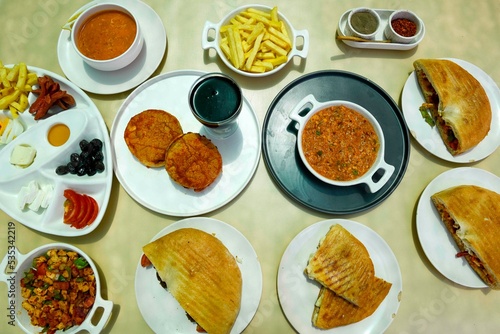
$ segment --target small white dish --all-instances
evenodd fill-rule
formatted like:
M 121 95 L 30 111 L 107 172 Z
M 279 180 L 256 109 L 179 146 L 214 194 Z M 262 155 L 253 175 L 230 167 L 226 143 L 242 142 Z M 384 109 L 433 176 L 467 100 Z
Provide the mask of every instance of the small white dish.
M 386 39 L 384 32 L 384 29 L 378 29 L 373 41 L 367 42 L 363 42 L 347 40 L 342 40 L 343 43 L 349 46 L 362 49 L 396 50 L 403 51 L 415 48 L 421 42 L 425 35 L 425 26 L 423 22 L 421 22 L 422 26 L 422 30 L 412 43 L 407 44 L 390 42 L 374 42 L 377 41 L 382 41 Z M 347 22 L 348 16 L 351 10 L 348 10 L 342 14 L 339 20 L 337 31 L 339 36 L 350 36 L 347 26 Z M 378 14 L 381 20 L 381 27 L 385 27 L 388 23 L 389 17 L 394 11 L 389 9 L 374 9 Z
M 249 77 L 262 77 L 271 75 L 279 71 L 289 63 L 291 59 L 297 56 L 304 59 L 307 57 L 309 46 L 309 34 L 307 30 L 296 30 L 284 15 L 278 11 L 278 16 L 280 20 L 284 22 L 292 43 L 292 48 L 287 55 L 288 59 L 286 63 L 280 65 L 270 71 L 262 73 L 252 73 L 235 68 L 231 62 L 227 58 L 220 47 L 220 28 L 225 25 L 237 14 L 249 8 L 253 8 L 264 11 L 269 11 L 273 8 L 268 6 L 255 4 L 250 4 L 239 7 L 229 13 L 218 23 L 213 23 L 207 20 L 204 26 L 202 36 L 202 49 L 207 50 L 213 48 L 217 53 L 227 67 L 239 74 Z M 297 40 L 302 39 L 302 45 L 300 49 L 297 46 Z M 215 32 L 214 38 L 209 38 L 211 30 Z
M 231 225 L 215 219 L 202 217 L 195 217 L 181 220 L 174 223 L 163 229 L 150 240 L 153 241 L 169 233 L 182 228 L 195 228 L 212 234 L 220 240 L 237 260 L 241 273 L 243 283 L 242 290 L 242 298 L 240 311 L 230 334 L 238 334 L 243 332 L 253 318 L 258 308 L 262 293 L 262 270 L 257 256 L 252 246 L 245 236 Z M 138 307 L 145 321 L 155 333 L 195 333 L 195 325 L 186 317 L 186 313 L 172 295 L 160 285 L 154 268 L 145 268 L 141 266 L 141 252 L 137 266 L 135 277 L 135 291 Z M 165 314 L 170 315 L 165 318 Z
M 348 16 L 347 23 L 347 28 L 350 33 L 355 36 L 366 39 L 374 39 L 376 35 L 379 28 L 380 28 L 381 20 L 379 14 L 375 10 L 365 7 L 361 7 L 351 10 Z M 353 24 L 355 19 L 354 15 L 364 13 L 368 14 L 374 18 L 376 22 L 376 26 L 373 32 L 367 33 L 362 32 L 357 29 Z
M 452 169 L 442 173 L 431 181 L 422 193 L 418 202 L 416 213 L 416 227 L 419 240 L 423 250 L 429 260 L 436 269 L 444 276 L 450 280 L 460 285 L 472 288 L 487 288 L 487 286 L 470 266 L 464 257 L 457 258 L 456 254 L 460 251 L 452 237 L 443 223 L 439 214 L 435 208 L 430 197 L 437 192 L 459 185 L 476 185 L 500 193 L 500 177 L 481 169 L 466 167 Z
M 106 2 L 121 4 L 136 16 L 144 33 L 144 44 L 141 51 L 135 60 L 129 65 L 112 73 L 97 70 L 88 65 L 79 57 L 71 43 L 70 31 L 65 29 L 61 30 L 58 41 L 57 50 L 59 64 L 66 77 L 82 89 L 88 92 L 98 94 L 114 94 L 123 92 L 131 89 L 139 85 L 151 76 L 157 68 L 161 61 L 166 50 L 167 42 L 166 32 L 162 20 L 158 15 L 149 5 L 137 0 L 107 0 Z M 91 2 L 77 10 L 74 15 L 98 3 L 104 2 L 102 0 Z
M 304 164 L 311 173 L 319 179 L 326 183 L 338 186 L 350 186 L 365 183 L 368 187 L 370 192 L 374 193 L 381 189 L 390 178 L 395 170 L 394 166 L 387 164 L 384 157 L 385 147 L 384 134 L 378 122 L 370 112 L 361 106 L 352 102 L 346 101 L 336 101 L 318 102 L 314 96 L 311 94 L 303 98 L 292 110 L 289 116 L 292 120 L 296 121 L 299 125 L 297 140 L 297 145 L 300 157 Z M 367 172 L 363 175 L 355 179 L 348 181 L 339 181 L 327 178 L 316 171 L 308 162 L 303 151 L 302 144 L 302 136 L 304 127 L 312 116 L 325 108 L 342 105 L 356 111 L 368 120 L 373 127 L 378 137 L 380 145 L 376 160 Z M 301 116 L 301 112 L 308 106 L 312 106 L 305 116 Z M 380 175 L 380 177 L 374 177 Z
M 298 333 L 319 334 L 383 333 L 390 326 L 400 306 L 402 290 L 402 281 L 401 272 L 396 257 L 387 243 L 376 232 L 362 224 L 350 220 L 340 219 L 332 219 L 318 222 L 306 228 L 294 237 L 284 252 L 278 269 L 277 282 L 277 291 L 280 304 L 287 319 Z M 310 257 L 316 250 L 319 242 L 327 233 L 331 226 L 340 224 L 364 244 L 372 260 L 376 275 L 393 284 L 387 296 L 372 315 L 356 323 L 327 330 L 318 329 L 312 325 L 311 318 L 316 300 L 320 289 L 319 284 L 315 284 L 305 276 L 304 270 Z
M 144 43 L 144 39 L 142 33 L 139 22 L 135 16 L 123 6 L 111 3 L 97 3 L 80 14 L 75 21 L 71 29 L 71 41 L 76 53 L 90 66 L 98 70 L 105 71 L 115 71 L 127 66 L 133 61 L 135 60 L 141 51 Z M 110 59 L 103 60 L 99 60 L 88 57 L 80 51 L 77 45 L 78 36 L 81 32 L 82 28 L 93 16 L 105 11 L 117 11 L 124 14 L 133 19 L 136 29 L 136 33 L 131 45 L 121 54 Z
M 436 127 L 432 127 L 424 121 L 419 110 L 420 106 L 425 102 L 414 70 L 409 76 L 403 88 L 401 101 L 402 111 L 411 134 L 424 149 L 435 156 L 447 161 L 458 163 L 469 163 L 478 161 L 487 157 L 497 149 L 500 144 L 500 110 L 500 90 L 494 80 L 486 73 L 476 66 L 463 60 L 447 58 L 461 66 L 470 73 L 480 82 L 486 93 L 490 102 L 492 113 L 492 119 L 489 133 L 477 146 L 468 151 L 454 157 L 446 148 Z
M 407 44 L 414 42 L 417 37 L 421 34 L 423 27 L 422 21 L 420 19 L 416 14 L 408 10 L 399 10 L 393 12 L 390 16 L 384 32 L 387 38 L 394 42 L 398 43 Z M 416 33 L 412 36 L 407 37 L 400 34 L 396 31 L 394 29 L 392 22 L 398 19 L 406 19 L 412 21 L 416 26 Z
M 72 245 L 64 243 L 51 243 L 35 248 L 27 254 L 21 254 L 17 248 L 10 250 L 4 257 L 0 265 L 0 280 L 6 283 L 10 288 L 18 292 L 9 297 L 9 305 L 15 305 L 15 317 L 20 329 L 27 333 L 37 333 L 42 331 L 42 327 L 36 327 L 31 324 L 30 318 L 27 312 L 22 306 L 23 298 L 20 293 L 21 289 L 20 282 L 24 275 L 31 268 L 34 259 L 45 254 L 52 249 L 61 249 L 74 251 L 86 259 L 93 271 L 95 276 L 96 287 L 95 294 L 95 300 L 93 305 L 85 319 L 80 325 L 72 327 L 64 331 L 58 331 L 55 333 L 60 333 L 69 334 L 82 332 L 95 333 L 100 333 L 109 321 L 113 307 L 113 302 L 101 298 L 101 288 L 99 276 L 99 271 L 90 257 L 80 249 Z M 96 319 L 92 319 L 99 314 L 101 315 Z M 17 262 L 12 264 L 12 258 Z M 14 287 L 10 286 L 14 283 Z

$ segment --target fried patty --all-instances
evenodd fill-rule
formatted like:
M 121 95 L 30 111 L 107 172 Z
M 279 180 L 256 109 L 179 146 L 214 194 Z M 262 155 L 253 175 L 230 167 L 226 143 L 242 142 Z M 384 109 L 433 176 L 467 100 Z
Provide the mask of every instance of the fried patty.
M 165 162 L 165 167 L 170 177 L 176 182 L 182 186 L 198 192 L 204 189 L 213 183 L 222 171 L 222 158 L 218 149 L 209 139 L 204 136 L 197 133 L 188 132 L 174 140 L 167 151 Z
M 177 118 L 171 114 L 162 110 L 148 109 L 132 117 L 128 123 L 124 133 L 124 138 L 127 145 L 132 154 L 144 165 L 150 167 L 160 167 L 165 165 L 165 158 L 167 150 L 174 139 L 183 134 L 182 128 Z

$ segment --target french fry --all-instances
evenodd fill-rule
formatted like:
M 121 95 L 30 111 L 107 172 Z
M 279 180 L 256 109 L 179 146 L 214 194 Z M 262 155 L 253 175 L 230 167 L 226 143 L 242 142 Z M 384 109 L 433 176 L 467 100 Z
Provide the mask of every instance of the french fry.
M 260 45 L 264 36 L 264 32 L 261 32 L 257 37 L 255 41 L 254 45 L 247 60 L 245 65 L 245 69 L 248 71 L 250 70 L 255 60 L 257 54 L 260 48 Z M 272 69 L 273 68 L 269 69 L 272 70 Z
M 281 56 L 286 56 L 288 53 L 289 52 L 277 45 L 273 42 L 269 40 L 265 41 L 264 40 L 263 44 L 275 53 Z
M 5 67 L 0 60 L 0 110 L 8 109 L 10 111 L 12 118 L 17 118 L 19 113 L 23 112 L 29 107 L 28 95 L 32 90 L 33 85 L 37 84 L 38 77 L 36 73 L 30 73 L 25 63 L 21 62 L 10 68 Z
M 220 28 L 220 48 L 225 56 L 234 67 L 241 70 L 253 73 L 261 73 L 270 71 L 282 64 L 287 62 L 287 55 L 293 46 L 285 25 L 279 18 L 277 7 L 273 7 L 269 12 L 254 8 L 249 8 L 237 14 L 225 25 Z

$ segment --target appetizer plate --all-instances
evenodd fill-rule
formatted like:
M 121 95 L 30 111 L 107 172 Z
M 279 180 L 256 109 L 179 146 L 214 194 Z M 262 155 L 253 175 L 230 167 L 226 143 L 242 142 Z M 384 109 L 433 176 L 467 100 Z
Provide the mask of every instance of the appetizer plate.
M 422 31 L 416 36 L 414 42 L 406 44 L 400 43 L 372 42 L 361 42 L 346 40 L 341 40 L 347 45 L 357 48 L 375 49 L 394 50 L 409 50 L 415 48 L 422 40 L 425 34 L 425 24 L 421 20 Z M 374 39 L 380 41 L 388 39 L 384 34 L 384 30 L 388 22 L 390 16 L 395 10 L 383 9 L 374 9 L 378 14 L 381 20 L 380 25 Z M 349 14 L 352 10 L 348 10 L 340 17 L 337 31 L 339 36 L 348 36 L 347 21 Z
M 279 301 L 288 320 L 299 333 L 334 333 L 338 334 L 359 333 L 382 333 L 389 327 L 399 308 L 402 289 L 402 277 L 397 259 L 388 245 L 376 232 L 361 224 L 353 221 L 341 219 L 332 219 L 319 222 L 304 229 L 293 239 L 286 249 L 282 257 L 279 268 L 277 282 Z M 316 300 L 320 289 L 319 285 L 308 279 L 304 272 L 311 254 L 315 252 L 320 241 L 326 234 L 332 225 L 340 224 L 364 244 L 369 253 L 374 265 L 376 275 L 393 284 L 390 291 L 384 300 L 372 315 L 356 323 L 328 330 L 320 330 L 312 325 L 311 318 Z
M 200 217 L 182 219 L 165 228 L 151 239 L 151 242 L 173 231 L 183 228 L 195 228 L 215 235 L 238 260 L 243 280 L 241 309 L 230 334 L 242 333 L 254 316 L 259 305 L 262 292 L 262 272 L 257 256 L 251 244 L 240 232 L 233 227 L 221 221 L 210 218 Z M 153 331 L 157 333 L 195 333 L 195 326 L 187 317 L 185 312 L 172 295 L 160 285 L 154 268 L 142 268 L 140 258 L 136 269 L 135 284 L 135 289 L 138 306 L 144 319 Z
M 262 135 L 263 139 L 263 157 L 271 177 L 286 194 L 305 206 L 318 211 L 333 214 L 345 214 L 363 211 L 378 205 L 390 195 L 399 184 L 406 171 L 410 152 L 410 139 L 403 117 L 397 105 L 387 93 L 375 83 L 354 73 L 339 71 L 318 71 L 298 78 L 286 86 L 275 98 L 271 104 L 264 119 Z M 337 100 L 351 101 L 370 111 L 377 120 L 383 130 L 385 142 L 385 162 L 395 167 L 395 171 L 385 185 L 375 193 L 370 193 L 363 184 L 345 187 L 329 185 L 315 177 L 302 162 L 296 146 L 297 134 L 296 123 L 289 116 L 292 110 L 303 98 L 312 93 L 318 102 Z
M 137 0 L 99 0 L 88 3 L 73 14 L 76 15 L 91 6 L 101 2 L 118 3 L 125 7 L 137 17 L 144 33 L 144 43 L 142 51 L 139 55 L 131 64 L 124 68 L 113 72 L 100 71 L 93 68 L 88 65 L 78 56 L 71 43 L 70 31 L 63 29 L 59 36 L 57 50 L 59 63 L 66 77 L 84 90 L 92 93 L 101 94 L 112 94 L 119 93 L 134 88 L 146 80 L 156 70 L 162 59 L 166 49 L 167 41 L 166 32 L 162 20 L 158 15 L 149 5 Z
M 500 177 L 481 169 L 465 167 L 451 169 L 439 175 L 432 181 L 429 184 L 422 193 L 418 203 L 416 217 L 416 226 L 419 239 L 424 252 L 435 268 L 444 276 L 450 280 L 461 285 L 472 288 L 487 288 L 487 286 L 469 265 L 465 258 L 461 257 L 457 259 L 456 255 L 460 250 L 443 223 L 430 198 L 433 194 L 451 187 L 461 185 L 476 185 L 500 193 Z
M 69 237 L 84 235 L 93 231 L 100 223 L 106 210 L 110 196 L 113 176 L 112 160 L 109 137 L 106 125 L 99 111 L 91 99 L 78 87 L 64 78 L 54 73 L 34 67 L 28 67 L 28 71 L 35 72 L 39 76 L 47 75 L 60 84 L 62 90 L 66 91 L 75 98 L 76 105 L 69 109 L 37 121 L 27 110 L 19 116 L 25 125 L 25 131 L 10 143 L 0 147 L 0 208 L 7 214 L 24 225 L 35 230 L 49 234 Z M 81 151 L 79 144 L 82 139 L 89 141 L 95 138 L 100 139 L 103 143 L 103 147 L 105 170 L 92 176 L 57 175 L 55 171 L 57 167 L 68 163 L 72 153 Z M 77 229 L 63 223 L 64 205 L 65 198 L 63 194 L 65 189 L 72 189 L 79 193 L 84 193 L 94 198 L 99 206 L 98 216 L 92 224 L 82 229 Z M 53 186 L 53 196 L 48 207 L 34 211 L 27 208 L 19 209 L 18 199 L 21 188 L 27 186 L 32 180 L 40 184 L 49 184 Z M 20 168 L 10 164 L 10 156 L 15 147 L 21 144 L 26 144 L 36 149 L 36 156 L 33 164 L 26 168 Z M 66 124 L 70 129 L 70 137 L 66 143 L 58 147 L 52 146 L 47 139 L 47 133 L 52 126 L 59 123 Z M 29 94 L 28 98 L 31 105 L 36 99 L 37 95 Z
M 21 295 L 20 281 L 24 278 L 24 273 L 28 271 L 32 266 L 33 260 L 38 257 L 44 255 L 51 249 L 61 249 L 74 251 L 86 259 L 95 274 L 96 289 L 94 305 L 89 312 L 85 320 L 79 325 L 64 331 L 68 334 L 84 332 L 93 333 L 100 333 L 109 321 L 113 307 L 113 302 L 101 298 L 101 288 L 99 276 L 99 271 L 90 257 L 77 247 L 64 243 L 51 243 L 39 247 L 26 254 L 21 254 L 18 249 L 14 247 L 8 251 L 0 264 L 0 281 L 4 282 L 12 289 L 12 284 L 15 284 L 14 291 L 18 291 L 9 295 L 9 305 L 15 305 L 16 309 L 16 320 L 20 328 L 27 333 L 36 333 L 41 332 L 42 328 L 33 326 L 26 310 L 21 306 L 24 299 Z M 12 283 L 12 278 L 16 280 Z
M 196 119 L 192 114 L 189 107 L 188 98 L 190 87 L 204 72 L 184 70 L 162 74 L 149 80 L 132 92 L 119 109 L 111 129 L 111 138 L 116 176 L 129 195 L 142 205 L 159 213 L 175 216 L 190 216 L 203 214 L 219 208 L 228 203 L 240 193 L 248 183 L 256 170 L 260 156 L 260 133 L 257 118 L 249 102 L 244 98 L 243 108 L 238 118 L 239 127 L 234 134 L 225 139 L 214 138 Z M 218 148 L 222 156 L 223 164 L 222 174 L 214 183 L 204 190 L 199 192 L 184 188 L 175 183 L 169 176 L 164 167 L 154 168 L 148 168 L 140 163 L 131 153 L 124 139 L 124 131 L 131 117 L 147 109 L 162 109 L 177 117 L 182 127 L 184 132 L 198 132 L 210 139 Z
M 457 59 L 448 59 L 461 66 L 475 77 L 481 84 L 485 90 L 490 102 L 492 113 L 492 117 L 490 131 L 486 137 L 475 147 L 464 153 L 453 157 L 446 148 L 442 140 L 436 127 L 432 127 L 426 123 L 419 110 L 420 106 L 425 102 L 414 70 L 409 76 L 404 86 L 402 94 L 402 107 L 403 113 L 411 134 L 423 148 L 435 156 L 447 161 L 458 163 L 469 163 L 481 160 L 487 157 L 497 149 L 500 144 L 500 91 L 494 80 L 478 67 L 465 61 Z

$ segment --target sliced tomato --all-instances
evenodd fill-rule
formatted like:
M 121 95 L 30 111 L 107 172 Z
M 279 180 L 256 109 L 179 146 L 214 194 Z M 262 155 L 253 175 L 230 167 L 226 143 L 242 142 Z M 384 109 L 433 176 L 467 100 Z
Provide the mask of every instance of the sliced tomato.
M 80 203 L 79 194 L 74 191 L 75 190 L 69 189 L 64 190 L 64 197 L 67 199 L 64 203 L 64 215 L 63 220 L 66 224 L 70 224 L 72 225 L 75 221 L 78 215 L 80 208 Z
M 86 211 L 81 223 L 83 227 L 84 226 L 90 225 L 91 221 L 90 221 L 92 218 L 94 214 L 94 209 L 95 211 L 94 205 L 92 201 L 92 197 L 91 197 L 87 195 L 83 195 L 84 199 L 86 203 Z
M 78 228 L 82 228 L 86 226 L 86 217 L 89 211 L 92 210 L 91 206 L 88 200 L 87 201 L 87 196 L 83 194 L 78 194 L 79 207 L 79 211 L 77 216 L 76 216 L 75 220 L 72 224 L 73 227 Z
M 89 210 L 92 211 L 91 206 L 85 197 L 87 195 L 80 194 L 71 189 L 66 189 L 64 192 L 64 196 L 66 197 L 66 201 L 64 203 L 64 214 L 63 221 L 67 224 L 69 224 L 73 227 L 78 228 L 82 228 L 86 226 L 86 215 Z
M 91 205 L 93 207 L 92 211 L 91 209 L 88 210 L 93 212 L 90 218 L 86 221 L 86 224 L 89 225 L 95 221 L 99 212 L 99 206 L 97 202 L 93 197 L 87 196 L 90 201 Z

